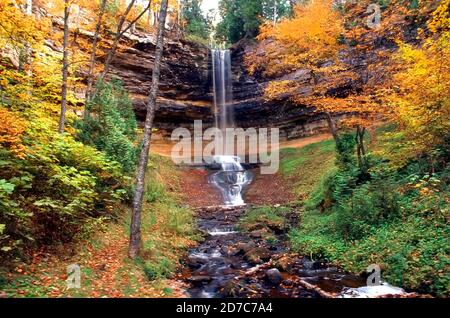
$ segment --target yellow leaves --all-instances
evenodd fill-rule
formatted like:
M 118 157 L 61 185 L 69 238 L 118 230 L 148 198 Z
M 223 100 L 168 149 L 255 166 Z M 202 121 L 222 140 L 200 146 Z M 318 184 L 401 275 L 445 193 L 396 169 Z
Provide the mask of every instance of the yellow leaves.
M 405 127 L 408 138 L 414 141 L 413 153 L 420 153 L 427 150 L 435 144 L 441 142 L 450 127 L 450 67 L 447 63 L 450 59 L 450 48 L 449 15 L 448 8 L 450 0 L 442 1 L 442 3 L 433 14 L 428 26 L 431 33 L 423 39 L 423 45 L 417 48 L 401 42 L 399 44 L 400 49 L 394 57 L 395 61 L 400 65 L 400 70 L 394 77 L 396 89 L 387 97 L 394 107 L 397 121 Z M 422 37 L 426 34 L 422 32 Z
M 16 5 L 15 1 L 9 0 L 2 0 L 0 3 L 0 48 L 7 45 L 16 49 L 20 49 L 27 43 L 31 45 L 37 42 L 41 42 L 43 38 L 43 31 L 45 28 L 43 24 L 32 16 L 27 15 Z
M 316 0 L 303 5 L 296 5 L 294 12 L 294 18 L 283 20 L 275 26 L 269 22 L 262 25 L 258 39 L 261 42 L 256 51 L 247 60 L 247 65 L 252 73 L 260 69 L 267 75 L 276 75 L 280 73 L 306 67 L 313 68 L 325 61 L 332 60 L 334 64 L 338 64 L 337 53 L 341 46 L 338 39 L 343 30 L 343 24 L 338 12 L 333 9 L 333 0 Z
M 431 32 L 436 33 L 441 32 L 445 30 L 448 31 L 450 28 L 450 13 L 449 15 L 450 0 L 442 0 L 438 7 L 434 12 L 433 14 L 433 18 L 428 24 L 428 28 Z
M 22 143 L 22 136 L 24 132 L 26 127 L 26 123 L 19 117 L 12 112 L 0 106 L 0 146 L 10 149 L 17 157 L 22 158 L 25 156 L 24 151 L 25 147 Z
M 284 95 L 292 93 L 294 93 L 296 89 L 297 84 L 293 81 L 285 80 L 281 81 L 271 81 L 265 89 L 265 92 L 264 97 L 269 100 L 272 100 L 279 99 Z

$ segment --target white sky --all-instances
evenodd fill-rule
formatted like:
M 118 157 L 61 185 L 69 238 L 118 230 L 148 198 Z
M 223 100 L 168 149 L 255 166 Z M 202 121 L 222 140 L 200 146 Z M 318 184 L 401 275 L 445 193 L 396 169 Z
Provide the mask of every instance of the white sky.
M 205 16 L 208 14 L 211 9 L 214 9 L 216 14 L 213 24 L 217 24 L 219 22 L 220 18 L 218 14 L 219 2 L 219 0 L 203 0 L 202 2 L 202 6 L 201 6 Z
M 205 14 L 209 12 L 210 9 L 218 9 L 218 6 L 219 0 L 203 0 L 202 3 L 202 9 Z

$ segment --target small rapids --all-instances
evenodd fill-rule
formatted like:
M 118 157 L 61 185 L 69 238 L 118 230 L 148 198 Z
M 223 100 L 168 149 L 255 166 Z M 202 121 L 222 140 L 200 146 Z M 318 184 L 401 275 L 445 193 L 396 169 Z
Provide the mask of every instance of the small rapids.
M 221 170 L 215 173 L 210 176 L 210 182 L 221 192 L 225 206 L 237 206 L 244 205 L 243 193 L 248 185 L 252 182 L 253 177 L 251 173 L 243 168 L 240 162 L 240 158 L 235 156 L 215 156 L 213 161 L 221 166 Z
M 238 224 L 246 209 L 243 205 L 238 207 L 212 207 L 198 210 L 198 226 L 205 239 L 199 246 L 191 250 L 185 261 L 185 268 L 180 274 L 181 279 L 190 285 L 187 292 L 191 298 L 261 298 L 270 297 L 293 298 L 310 298 L 321 297 L 316 292 L 305 289 L 299 283 L 299 279 L 303 279 L 322 288 L 328 292 L 339 293 L 347 287 L 355 289 L 364 286 L 364 281 L 359 277 L 345 273 L 323 263 L 311 261 L 306 258 L 296 257 L 289 266 L 285 265 L 276 265 L 288 252 L 285 233 L 276 234 L 277 239 L 270 243 L 260 237 L 253 237 L 252 233 L 247 234 L 239 231 Z M 268 277 L 268 271 L 279 268 L 280 282 Z

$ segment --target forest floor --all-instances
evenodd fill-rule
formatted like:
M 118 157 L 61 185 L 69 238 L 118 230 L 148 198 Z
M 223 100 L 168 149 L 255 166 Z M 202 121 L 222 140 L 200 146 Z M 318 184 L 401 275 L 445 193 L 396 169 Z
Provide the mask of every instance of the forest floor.
M 143 211 L 142 229 L 143 235 L 143 252 L 140 258 L 134 261 L 130 260 L 127 255 L 129 239 L 129 224 L 130 208 L 126 206 L 117 206 L 116 218 L 94 226 L 92 235 L 75 243 L 56 246 L 32 254 L 27 262 L 18 261 L 14 268 L 0 269 L 0 297 L 38 297 L 127 298 L 140 298 L 185 297 L 184 291 L 186 288 L 178 281 L 167 279 L 176 269 L 179 260 L 189 248 L 196 244 L 194 218 L 191 210 L 180 206 L 178 197 L 180 181 L 180 175 L 174 166 L 166 159 L 153 156 L 149 169 L 147 183 L 161 185 L 147 188 Z M 81 270 L 81 289 L 67 289 L 67 267 L 71 265 L 78 265 Z M 158 182 L 165 180 L 164 186 Z M 154 200 L 157 196 L 161 200 Z

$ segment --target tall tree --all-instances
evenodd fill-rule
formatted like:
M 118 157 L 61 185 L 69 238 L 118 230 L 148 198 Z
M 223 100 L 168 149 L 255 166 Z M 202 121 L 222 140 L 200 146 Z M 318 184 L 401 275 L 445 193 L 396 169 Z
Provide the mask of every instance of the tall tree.
M 434 161 L 440 154 L 435 151 L 431 151 L 436 145 L 443 144 L 449 135 L 450 127 L 450 67 L 448 62 L 450 58 L 450 0 L 442 0 L 424 29 L 418 33 L 422 41 L 420 48 L 400 41 L 400 48 L 394 59 L 400 66 L 400 70 L 392 79 L 390 90 L 387 100 L 394 111 L 394 120 L 402 125 L 406 139 L 402 146 L 405 151 L 396 160 L 404 163 L 409 157 L 427 155 L 429 162 L 431 175 L 434 171 Z
M 101 0 L 99 8 L 98 19 L 96 25 L 92 46 L 92 50 L 89 63 L 88 72 L 88 79 L 86 91 L 85 96 L 85 103 L 87 104 L 89 101 L 92 88 L 94 80 L 94 70 L 96 62 L 97 54 L 96 56 L 97 50 L 97 46 L 100 33 L 102 24 L 102 20 L 104 15 L 107 3 L 107 0 Z
M 304 96 L 300 93 L 304 81 L 290 80 L 271 81 L 266 89 L 266 98 L 271 99 L 277 99 L 288 94 L 296 103 L 318 107 L 325 113 L 330 132 L 337 142 L 338 138 L 337 129 L 331 114 L 333 112 L 341 112 L 347 105 L 340 100 L 338 104 L 334 99 L 326 96 L 330 88 L 339 85 L 347 79 L 351 79 L 355 75 L 345 71 L 337 53 L 343 48 L 338 38 L 343 31 L 342 19 L 332 6 L 332 0 L 317 0 L 304 5 L 297 5 L 294 10 L 294 15 L 291 19 L 285 20 L 276 25 L 272 21 L 261 26 L 259 38 L 263 54 L 252 54 L 246 59 L 251 73 L 260 72 L 267 76 L 281 77 L 287 74 L 303 69 L 310 78 L 314 85 L 314 97 Z M 338 74 L 332 78 L 330 74 Z
M 116 34 L 111 47 L 107 55 L 106 60 L 104 64 L 104 69 L 99 78 L 100 80 L 104 80 L 109 71 L 111 64 L 117 50 L 118 45 L 124 34 L 151 8 L 152 1 L 150 0 L 147 6 L 142 10 L 140 14 L 129 23 L 127 27 L 123 28 L 124 25 L 128 16 L 136 4 L 136 0 L 131 0 L 127 7 L 125 11 L 121 16 L 118 23 L 117 28 Z
M 27 65 L 29 66 L 27 71 L 27 75 L 31 77 L 32 75 L 32 65 L 31 67 L 32 61 L 32 50 L 31 43 L 27 43 L 26 45 L 25 52 L 25 56 L 24 60 Z M 25 12 L 27 16 L 32 16 L 33 12 L 33 0 L 28 0 L 26 1 Z
M 289 15 L 291 11 L 290 3 L 286 0 L 221 0 L 219 4 L 219 9 L 223 20 L 217 25 L 216 36 L 218 41 L 223 42 L 235 43 L 245 37 L 254 38 L 258 33 L 259 27 L 263 24 L 265 20 L 269 20 L 273 23 L 278 21 L 282 17 Z
M 148 164 L 151 139 L 154 119 L 157 108 L 157 104 L 156 102 L 159 90 L 160 73 L 163 50 L 165 26 L 168 6 L 168 0 L 162 0 L 159 18 L 155 58 L 152 77 L 152 84 L 147 104 L 147 112 L 144 129 L 144 135 L 136 179 L 136 185 L 130 230 L 130 235 L 129 256 L 133 259 L 137 257 L 140 251 L 142 243 L 141 230 L 141 217 L 142 213 L 143 197 L 145 186 L 145 176 Z
M 186 25 L 185 30 L 188 34 L 196 36 L 204 39 L 208 39 L 209 35 L 209 22 L 202 12 L 201 5 L 201 0 L 182 0 L 182 8 L 181 15 Z
M 61 107 L 59 125 L 58 131 L 61 133 L 64 133 L 65 125 L 65 118 L 67 106 L 68 77 L 69 67 L 68 58 L 69 26 L 70 5 L 69 0 L 64 0 L 64 22 L 63 45 L 63 50 L 62 73 L 62 82 L 61 103 Z

